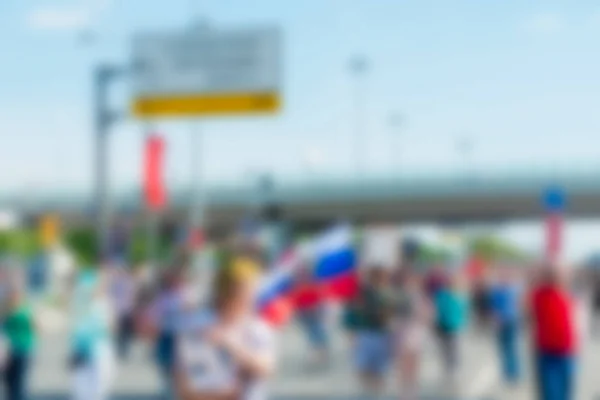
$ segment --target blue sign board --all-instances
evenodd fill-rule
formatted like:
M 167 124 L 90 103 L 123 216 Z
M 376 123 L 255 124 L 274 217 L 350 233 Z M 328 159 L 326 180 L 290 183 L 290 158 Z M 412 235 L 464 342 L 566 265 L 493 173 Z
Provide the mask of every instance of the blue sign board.
M 559 186 L 551 186 L 545 190 L 543 197 L 543 204 L 547 211 L 552 212 L 559 212 L 564 210 L 566 203 L 566 196 L 564 190 Z

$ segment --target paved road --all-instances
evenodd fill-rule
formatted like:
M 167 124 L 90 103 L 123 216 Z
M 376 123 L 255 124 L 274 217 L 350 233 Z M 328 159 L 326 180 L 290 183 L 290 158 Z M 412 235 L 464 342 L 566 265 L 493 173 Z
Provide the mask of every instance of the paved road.
M 358 395 L 361 391 L 353 376 L 345 339 L 339 331 L 335 333 L 335 351 L 330 367 L 316 370 L 306 368 L 305 358 L 306 348 L 300 332 L 294 327 L 282 333 L 279 371 L 272 385 L 273 398 L 277 400 L 306 400 L 315 399 L 349 400 L 366 398 Z M 492 339 L 487 335 L 470 333 L 465 337 L 464 346 L 463 370 L 460 382 L 460 399 L 528 400 L 534 398 L 531 385 L 527 384 L 515 391 L 505 391 L 498 382 L 498 372 Z M 34 400 L 66 400 L 69 384 L 68 371 L 66 367 L 67 343 L 65 334 L 56 333 L 43 337 L 33 375 Z M 115 392 L 117 400 L 136 400 L 155 399 L 159 389 L 159 382 L 145 347 L 140 343 L 129 362 L 119 367 L 116 379 Z M 594 389 L 599 388 L 597 373 L 600 368 L 600 342 L 591 342 L 586 345 L 583 357 L 579 400 L 591 400 L 596 394 Z M 422 367 L 423 381 L 421 399 L 441 400 L 449 398 L 440 385 L 440 372 L 435 345 L 431 342 L 425 353 Z M 391 374 L 387 390 L 387 398 L 397 398 L 394 378 Z M 528 352 L 523 345 L 524 360 Z

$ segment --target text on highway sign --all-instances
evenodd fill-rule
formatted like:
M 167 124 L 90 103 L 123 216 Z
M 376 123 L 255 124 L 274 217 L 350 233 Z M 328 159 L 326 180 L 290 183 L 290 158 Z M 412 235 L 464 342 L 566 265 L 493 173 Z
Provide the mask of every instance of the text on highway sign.
M 280 47 L 281 35 L 276 27 L 259 27 L 250 29 L 222 30 L 209 29 L 171 34 L 147 33 L 136 36 L 133 43 L 134 93 L 132 111 L 134 115 L 142 118 L 153 117 L 215 116 L 233 114 L 275 113 L 280 107 Z

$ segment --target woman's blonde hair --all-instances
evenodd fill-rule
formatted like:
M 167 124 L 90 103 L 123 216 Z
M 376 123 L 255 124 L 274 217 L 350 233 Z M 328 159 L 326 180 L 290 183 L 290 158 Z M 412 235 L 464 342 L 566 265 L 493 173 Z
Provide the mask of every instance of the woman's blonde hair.
M 239 289 L 248 283 L 255 282 L 259 279 L 261 271 L 260 265 L 252 259 L 245 257 L 239 257 L 233 259 L 230 264 L 219 269 L 216 276 L 215 282 L 214 301 L 213 301 L 215 308 L 222 308 L 230 298 L 234 296 Z

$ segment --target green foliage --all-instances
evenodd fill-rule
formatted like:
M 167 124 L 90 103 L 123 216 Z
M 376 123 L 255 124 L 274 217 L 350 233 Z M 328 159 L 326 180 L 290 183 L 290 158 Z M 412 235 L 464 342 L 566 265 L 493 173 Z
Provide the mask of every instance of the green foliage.
M 148 245 L 147 241 L 141 230 L 140 230 L 133 233 L 130 243 L 128 254 L 129 261 L 134 265 L 137 265 L 145 261 L 148 255 Z
M 98 250 L 98 244 L 96 230 L 92 227 L 80 227 L 69 230 L 66 234 L 65 240 L 67 248 L 74 253 L 79 265 L 97 265 L 99 253 Z M 149 255 L 148 248 L 148 242 L 146 232 L 142 229 L 133 231 L 127 255 L 128 262 L 134 265 L 138 264 L 146 260 Z M 163 263 L 167 261 L 170 255 L 170 242 L 160 237 L 157 244 L 157 259 Z
M 437 247 L 427 244 L 421 244 L 416 258 L 417 264 L 422 265 L 428 265 L 446 262 L 450 261 L 452 258 L 452 253 L 448 249 Z
M 67 248 L 74 253 L 78 265 L 96 265 L 98 258 L 97 236 L 95 230 L 90 227 L 83 227 L 69 230 L 66 234 L 65 241 Z
M 28 258 L 40 251 L 40 245 L 36 231 L 25 229 L 19 229 L 15 230 L 0 231 L 0 254 L 10 254 Z
M 525 261 L 530 257 L 525 251 L 510 243 L 493 236 L 480 236 L 472 239 L 469 244 L 469 249 L 470 253 L 487 261 L 496 261 L 500 260 L 507 261 Z
M 129 262 L 135 265 L 147 260 L 150 255 L 149 252 L 149 244 L 147 231 L 143 229 L 137 229 L 132 233 L 128 251 L 128 258 Z M 158 247 L 155 249 L 156 253 L 155 255 L 159 261 L 160 264 L 165 264 L 173 257 L 173 251 L 172 244 L 169 239 L 162 236 L 158 236 L 156 246 Z

